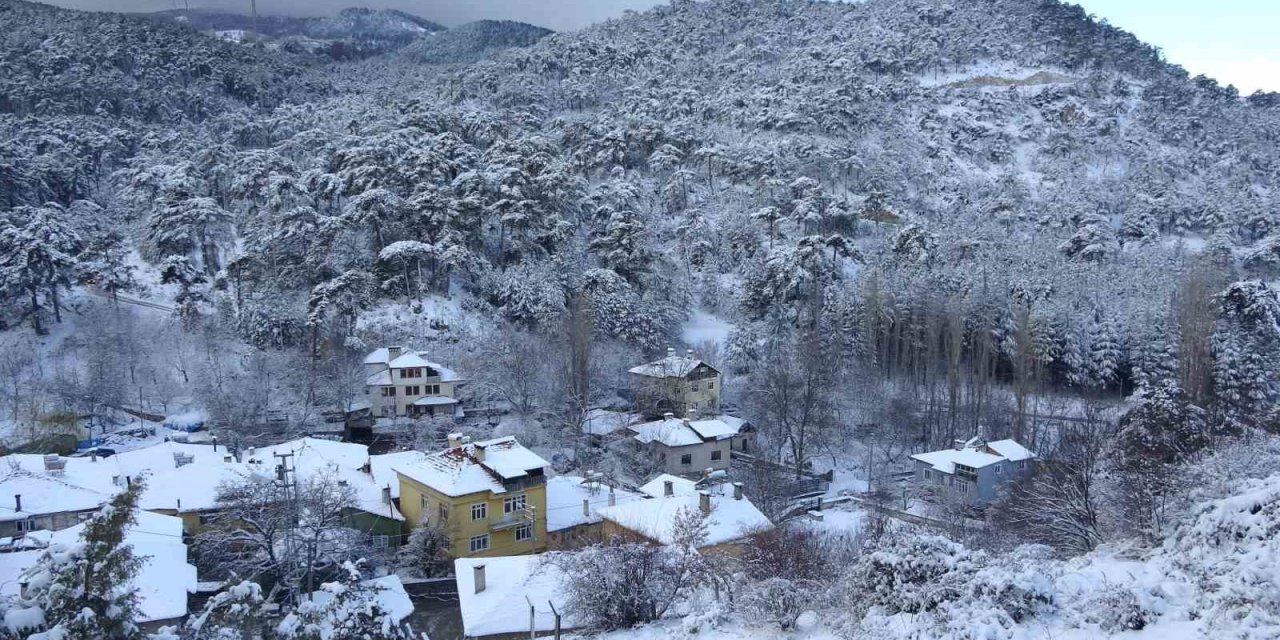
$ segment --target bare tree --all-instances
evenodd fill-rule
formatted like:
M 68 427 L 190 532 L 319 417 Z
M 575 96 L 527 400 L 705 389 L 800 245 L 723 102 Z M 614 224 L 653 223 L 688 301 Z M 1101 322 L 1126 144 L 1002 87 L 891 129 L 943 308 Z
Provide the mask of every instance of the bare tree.
M 828 351 L 822 338 L 815 332 L 807 332 L 794 344 L 779 345 L 753 376 L 755 422 L 777 453 L 777 459 L 789 461 L 798 479 L 809 465 L 813 452 L 821 447 L 836 425 L 834 398 L 839 371 L 838 357 Z

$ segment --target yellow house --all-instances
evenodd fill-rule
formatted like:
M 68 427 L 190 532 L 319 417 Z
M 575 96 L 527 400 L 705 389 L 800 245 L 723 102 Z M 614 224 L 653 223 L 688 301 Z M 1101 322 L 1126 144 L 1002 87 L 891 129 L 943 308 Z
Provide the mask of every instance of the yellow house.
M 458 434 L 451 434 L 446 450 L 394 467 L 400 486 L 400 508 L 410 529 L 425 525 L 439 527 L 450 536 L 453 558 L 515 555 L 544 551 L 547 546 L 547 462 L 517 442 L 513 436 L 472 443 L 466 441 Z

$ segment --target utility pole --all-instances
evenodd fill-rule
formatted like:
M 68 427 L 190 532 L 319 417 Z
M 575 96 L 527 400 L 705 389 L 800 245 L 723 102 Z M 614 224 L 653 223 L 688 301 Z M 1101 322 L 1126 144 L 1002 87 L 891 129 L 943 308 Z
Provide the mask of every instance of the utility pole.
M 253 39 L 257 40 L 258 34 L 258 17 L 256 7 L 256 0 L 251 0 L 252 27 L 251 31 Z
M 276 474 L 275 485 L 281 489 L 282 498 L 288 509 L 289 516 L 285 536 L 285 553 L 289 563 L 293 566 L 295 575 L 301 564 L 295 542 L 295 537 L 299 519 L 299 511 L 295 470 L 292 466 L 293 452 L 286 453 L 274 453 L 273 455 L 278 461 L 275 468 Z M 311 575 L 308 569 L 307 574 L 307 594 L 311 592 Z M 302 597 L 299 593 L 295 604 L 301 604 Z

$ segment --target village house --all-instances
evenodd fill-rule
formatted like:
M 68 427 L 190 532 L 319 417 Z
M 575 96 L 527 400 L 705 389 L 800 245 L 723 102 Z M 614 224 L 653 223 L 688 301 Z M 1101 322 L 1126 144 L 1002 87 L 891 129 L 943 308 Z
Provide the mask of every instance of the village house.
M 447 450 L 416 458 L 409 458 L 393 466 L 399 481 L 399 505 L 410 527 L 437 526 L 450 537 L 452 554 L 455 558 L 525 554 L 541 551 L 547 547 L 547 462 L 509 436 L 472 443 L 458 434 L 449 434 Z
M 599 513 L 603 520 L 603 535 L 607 538 L 614 536 L 635 538 L 658 544 L 673 544 L 676 540 L 678 522 L 683 513 L 696 512 L 703 516 L 706 526 L 706 536 L 698 546 L 699 551 L 737 555 L 742 552 L 747 538 L 754 533 L 772 528 L 773 524 L 743 493 L 741 483 L 724 483 L 706 486 L 691 493 L 686 490 L 688 481 L 677 478 L 660 479 L 663 487 L 661 495 L 601 509 Z
M 725 416 L 705 419 L 678 418 L 669 413 L 659 420 L 630 425 L 626 428 L 632 435 L 632 441 L 651 456 L 660 470 L 667 473 L 682 475 L 700 474 L 707 470 L 722 470 L 730 468 L 733 439 L 739 437 L 742 421 Z
M 456 372 L 426 359 L 426 352 L 406 350 L 399 346 L 378 348 L 366 356 L 363 362 L 366 378 L 366 389 L 368 409 L 374 417 L 454 416 L 458 414 L 457 386 L 463 382 Z
M 995 499 L 999 486 L 1029 472 L 1037 455 L 1013 440 L 1003 440 L 988 442 L 976 437 L 968 440 L 957 440 L 954 448 L 912 455 L 915 467 L 915 479 L 921 486 L 938 488 L 966 503 L 978 506 Z
M 720 371 L 709 364 L 695 357 L 691 349 L 683 356 L 677 356 L 673 348 L 668 348 L 666 357 L 656 361 L 631 368 L 628 372 L 632 382 L 632 390 L 636 407 L 645 417 L 654 418 L 671 412 L 677 415 L 714 415 L 720 412 L 722 384 Z

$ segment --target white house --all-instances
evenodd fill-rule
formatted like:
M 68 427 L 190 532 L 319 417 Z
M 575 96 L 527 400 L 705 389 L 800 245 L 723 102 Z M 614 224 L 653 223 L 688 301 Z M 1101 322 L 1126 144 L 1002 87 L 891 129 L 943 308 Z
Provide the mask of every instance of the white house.
M 406 350 L 398 346 L 377 349 L 366 356 L 363 362 L 366 376 L 366 392 L 370 409 L 374 417 L 457 415 L 458 410 L 457 386 L 464 381 L 456 372 L 426 358 L 426 352 Z
M 686 481 L 676 478 L 663 478 L 659 476 L 654 482 L 661 481 L 662 494 L 652 498 L 634 501 L 603 508 L 599 512 L 604 521 L 604 535 L 635 535 L 659 544 L 676 543 L 677 525 L 682 513 L 697 512 L 703 515 L 706 526 L 706 535 L 698 549 L 736 552 L 744 540 L 753 533 L 772 528 L 774 524 L 743 494 L 741 484 L 719 484 L 689 493 Z
M 1037 455 L 1013 440 L 1003 440 L 988 442 L 976 437 L 968 440 L 957 440 L 955 448 L 911 455 L 915 465 L 916 481 L 922 485 L 938 487 L 950 492 L 963 501 L 973 504 L 982 504 L 995 499 L 998 486 L 1027 473 L 1031 468 Z
M 700 474 L 707 469 L 718 470 L 729 469 L 733 439 L 739 437 L 742 421 L 724 416 L 706 419 L 677 418 L 669 413 L 659 420 L 631 425 L 627 427 L 636 444 L 653 455 L 663 471 L 673 474 Z

